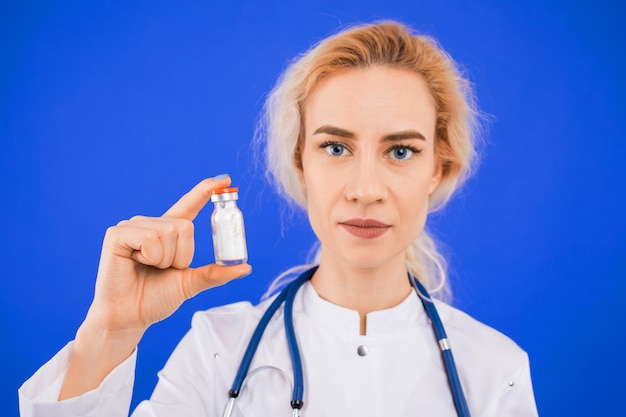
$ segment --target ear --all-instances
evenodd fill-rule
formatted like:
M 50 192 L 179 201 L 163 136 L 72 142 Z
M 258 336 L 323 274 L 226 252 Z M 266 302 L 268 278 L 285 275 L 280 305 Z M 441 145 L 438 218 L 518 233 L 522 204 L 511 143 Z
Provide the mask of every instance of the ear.
M 306 191 L 306 183 L 304 178 L 303 157 L 302 150 L 303 152 L 303 144 L 301 139 L 299 139 L 296 148 L 294 155 L 294 162 L 293 160 L 295 170 L 298 176 L 299 181 L 302 188 Z
M 443 169 L 442 164 L 440 160 L 440 158 L 436 158 L 434 171 L 431 179 L 431 183 L 429 187 L 429 196 L 432 195 L 437 188 L 441 182 L 443 175 Z
M 294 162 L 294 169 L 297 176 L 298 182 L 300 188 L 296 194 L 300 194 L 303 201 L 298 201 L 301 199 L 298 197 L 294 198 L 298 203 L 304 210 L 306 213 L 307 209 L 307 200 L 308 202 L 307 194 L 307 190 L 305 178 L 303 165 L 301 159 L 296 159 Z M 298 158 L 298 155 L 295 156 Z
M 296 171 L 300 185 L 305 193 L 306 191 L 306 183 L 304 177 L 303 169 L 300 167 L 296 166 Z

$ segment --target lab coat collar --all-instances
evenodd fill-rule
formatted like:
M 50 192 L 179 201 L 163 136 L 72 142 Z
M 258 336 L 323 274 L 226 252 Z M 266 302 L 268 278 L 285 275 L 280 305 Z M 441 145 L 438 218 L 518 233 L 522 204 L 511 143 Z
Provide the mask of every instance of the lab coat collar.
M 304 315 L 321 324 L 332 329 L 354 335 L 360 333 L 360 322 L 358 312 L 332 303 L 321 298 L 309 280 L 304 284 L 298 293 L 294 311 L 300 310 Z M 418 324 L 428 325 L 427 318 L 421 302 L 415 292 L 411 292 L 401 303 L 394 307 L 388 309 L 372 312 L 367 315 L 367 337 L 389 336 L 398 333 L 404 333 L 409 328 L 415 329 Z

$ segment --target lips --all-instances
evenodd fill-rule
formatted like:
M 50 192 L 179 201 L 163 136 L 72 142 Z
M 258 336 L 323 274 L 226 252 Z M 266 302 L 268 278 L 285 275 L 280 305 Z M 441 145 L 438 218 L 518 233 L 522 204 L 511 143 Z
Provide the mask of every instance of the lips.
M 339 223 L 343 228 L 355 236 L 361 238 L 371 239 L 379 237 L 388 231 L 391 226 L 373 219 L 351 219 L 340 223 Z

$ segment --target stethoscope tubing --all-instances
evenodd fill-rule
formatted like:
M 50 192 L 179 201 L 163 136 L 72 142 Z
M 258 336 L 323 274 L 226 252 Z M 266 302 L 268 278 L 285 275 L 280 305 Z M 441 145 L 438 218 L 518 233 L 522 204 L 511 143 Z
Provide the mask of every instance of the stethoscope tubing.
M 253 334 L 244 355 L 232 386 L 229 392 L 229 400 L 223 417 L 230 416 L 254 356 L 266 327 L 273 316 L 284 301 L 284 323 L 294 376 L 294 386 L 291 403 L 294 416 L 299 416 L 299 411 L 303 406 L 303 393 L 304 389 L 302 363 L 293 322 L 293 305 L 298 289 L 313 276 L 318 267 L 316 266 L 303 273 L 280 292 L 264 313 Z M 470 417 L 469 409 L 467 405 L 458 373 L 443 324 L 429 294 L 420 282 L 409 274 L 409 279 L 424 307 L 430 320 L 440 348 L 456 410 L 459 417 Z
M 254 355 L 266 327 L 272 317 L 283 302 L 286 296 L 286 292 L 281 292 L 270 305 L 263 315 L 252 336 L 241 362 L 231 389 L 228 394 L 231 398 L 235 398 L 238 396 L 244 380 L 247 374 Z
M 293 410 L 300 410 L 303 405 L 303 388 L 304 390 L 302 363 L 294 327 L 293 322 L 293 305 L 297 291 L 301 285 L 309 279 L 308 274 L 306 279 L 302 281 L 298 281 L 295 285 L 289 287 L 286 292 L 284 312 L 284 320 L 285 328 L 292 364 L 294 376 L 294 386 L 291 404 Z
M 453 356 L 443 324 L 432 299 L 424 287 L 416 278 L 409 275 L 409 278 L 420 298 L 430 320 L 442 354 L 448 380 L 455 405 L 456 410 L 459 417 L 470 417 L 469 407 L 468 407 Z
M 281 291 L 267 309 L 263 315 L 251 337 L 250 341 L 242 359 L 231 389 L 229 391 L 229 400 L 223 417 L 228 417 L 231 415 L 235 400 L 239 395 L 242 386 L 250 366 L 263 334 L 269 322 L 281 305 L 288 297 L 291 291 L 290 301 L 286 305 L 284 310 L 285 320 L 285 327 L 287 334 L 287 339 L 294 371 L 294 389 L 291 404 L 293 410 L 299 410 L 303 404 L 302 400 L 303 396 L 303 379 L 302 364 L 293 324 L 293 301 L 298 290 L 305 282 L 309 280 L 317 269 L 317 266 L 304 272 L 295 280 L 290 283 L 285 289 Z

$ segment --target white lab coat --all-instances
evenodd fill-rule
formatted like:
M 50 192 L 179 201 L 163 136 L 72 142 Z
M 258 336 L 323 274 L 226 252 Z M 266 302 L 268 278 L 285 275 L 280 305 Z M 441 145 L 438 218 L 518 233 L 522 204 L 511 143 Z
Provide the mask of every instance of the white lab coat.
M 367 314 L 367 336 L 359 335 L 359 317 L 357 312 L 330 303 L 320 298 L 310 283 L 305 283 L 297 295 L 294 306 L 294 322 L 302 356 L 305 381 L 303 417 L 360 416 L 456 416 L 455 410 L 440 352 L 427 316 L 418 297 L 412 293 L 397 307 Z M 150 400 L 142 402 L 133 413 L 133 417 L 222 416 L 228 397 L 228 393 L 251 334 L 270 300 L 256 306 L 243 302 L 196 313 L 190 330 L 177 347 L 159 375 L 159 381 Z M 450 306 L 437 301 L 437 308 L 446 329 L 472 417 L 537 417 L 527 354 L 510 339 Z M 19 391 L 21 417 L 128 416 L 134 375 L 135 353 L 111 372 L 99 388 L 74 399 L 56 402 L 72 348 L 71 343 L 26 381 Z M 257 351 L 234 409 L 233 416 L 290 416 L 293 376 L 280 309 L 270 322 Z M 360 345 L 368 349 L 364 357 L 356 353 Z

